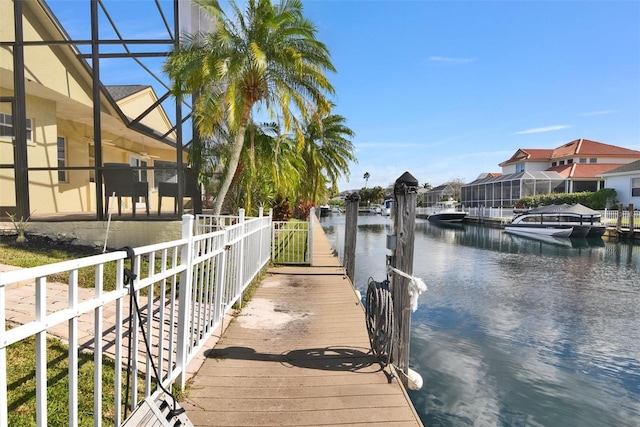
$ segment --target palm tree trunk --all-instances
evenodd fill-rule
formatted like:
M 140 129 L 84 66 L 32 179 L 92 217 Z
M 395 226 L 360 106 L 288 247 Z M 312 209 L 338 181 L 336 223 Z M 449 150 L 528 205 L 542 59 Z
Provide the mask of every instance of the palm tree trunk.
M 227 167 L 227 171 L 222 183 L 221 183 L 213 208 L 213 215 L 215 216 L 220 215 L 224 201 L 235 175 L 244 143 L 245 133 L 251 109 L 251 106 L 246 106 L 238 131 L 236 135 Z

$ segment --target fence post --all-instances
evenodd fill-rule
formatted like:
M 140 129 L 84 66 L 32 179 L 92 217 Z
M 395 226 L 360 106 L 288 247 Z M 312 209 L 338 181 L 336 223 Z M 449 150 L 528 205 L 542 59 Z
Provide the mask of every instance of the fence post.
M 359 193 L 353 192 L 345 198 L 346 205 L 345 210 L 345 230 L 344 251 L 343 260 L 345 271 L 351 282 L 355 288 L 355 258 L 357 234 L 358 208 L 360 198 Z
M 244 250 L 246 234 L 245 213 L 245 209 L 241 208 L 239 211 L 239 221 L 242 226 L 241 228 L 242 232 L 242 237 L 240 241 L 239 255 L 238 272 L 238 287 L 237 292 L 240 296 L 238 302 L 239 308 L 242 308 L 242 297 L 245 286 L 244 281 L 245 274 L 244 273 L 245 260 L 244 259 Z
M 415 215 L 418 181 L 410 173 L 406 172 L 397 179 L 394 185 L 395 208 L 396 212 L 394 218 L 394 228 L 396 236 L 396 246 L 394 254 L 391 258 L 391 266 L 409 276 L 413 274 L 414 243 L 415 237 Z M 395 329 L 393 336 L 391 353 L 394 365 L 405 374 L 400 378 L 405 387 L 408 387 L 408 379 L 411 315 L 411 306 L 409 292 L 409 279 L 398 274 L 392 274 L 392 293 Z
M 309 265 L 313 267 L 313 243 L 314 237 L 313 230 L 316 218 L 316 211 L 314 206 L 310 211 L 309 217 L 308 236 L 307 240 Z
M 628 207 L 629 213 L 629 225 L 630 237 L 633 237 L 634 227 L 635 229 L 634 220 L 635 214 L 634 207 L 634 206 L 631 202 Z
M 193 238 L 194 216 L 187 214 L 182 216 L 182 238 L 188 240 L 185 246 L 182 248 L 180 258 L 181 264 L 186 265 L 186 269 L 180 275 L 179 305 L 177 339 L 177 345 L 176 364 L 179 374 L 175 380 L 184 391 L 186 380 L 186 372 L 188 356 L 188 343 L 190 342 L 189 333 L 191 327 L 189 319 L 192 303 L 191 299 L 193 274 Z

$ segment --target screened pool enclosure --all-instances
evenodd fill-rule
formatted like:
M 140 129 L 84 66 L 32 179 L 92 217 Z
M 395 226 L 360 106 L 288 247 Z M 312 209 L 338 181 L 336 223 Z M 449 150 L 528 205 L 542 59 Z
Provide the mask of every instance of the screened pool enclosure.
M 468 207 L 489 207 L 512 206 L 522 197 L 540 194 L 563 193 L 569 192 L 569 181 L 555 171 L 525 171 L 517 173 L 480 178 L 462 187 L 462 205 Z

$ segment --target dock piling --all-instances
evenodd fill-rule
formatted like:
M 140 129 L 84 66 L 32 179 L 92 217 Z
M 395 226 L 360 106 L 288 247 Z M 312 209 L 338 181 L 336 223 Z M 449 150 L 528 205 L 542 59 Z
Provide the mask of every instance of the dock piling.
M 391 266 L 409 276 L 413 275 L 416 206 L 418 182 L 409 172 L 405 172 L 396 181 L 394 185 L 395 208 L 394 223 L 394 229 L 396 237 L 396 245 L 394 254 L 390 259 Z M 396 329 L 392 343 L 391 354 L 395 367 L 404 373 L 400 379 L 406 388 L 408 386 L 409 358 L 411 318 L 411 304 L 408 290 L 409 284 L 409 278 L 396 274 L 392 274 L 392 294 Z

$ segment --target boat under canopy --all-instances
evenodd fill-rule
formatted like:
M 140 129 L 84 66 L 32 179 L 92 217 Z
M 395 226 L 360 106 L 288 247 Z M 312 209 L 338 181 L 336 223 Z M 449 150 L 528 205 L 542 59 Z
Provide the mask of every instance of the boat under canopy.
M 574 228 L 571 237 L 599 237 L 603 235 L 605 231 L 605 226 L 601 224 L 601 215 L 599 212 L 577 203 L 571 205 L 567 204 L 547 205 L 531 209 L 517 215 L 508 227 L 512 229 L 514 228 L 527 229 L 531 232 L 547 233 L 540 230 L 551 227 L 560 228 Z

